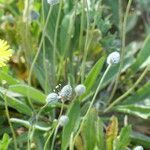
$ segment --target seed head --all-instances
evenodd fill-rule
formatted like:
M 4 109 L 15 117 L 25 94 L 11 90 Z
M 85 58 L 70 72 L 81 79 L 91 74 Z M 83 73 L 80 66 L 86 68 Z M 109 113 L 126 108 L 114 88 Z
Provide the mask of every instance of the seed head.
M 120 60 L 120 53 L 116 51 L 114 52 L 112 52 L 112 53 L 108 55 L 107 60 L 107 64 L 109 65 L 118 64 Z
M 30 14 L 31 21 L 32 20 L 38 20 L 38 19 L 40 15 L 37 11 L 33 10 L 32 10 Z
M 75 87 L 75 92 L 77 96 L 80 96 L 86 92 L 86 87 L 82 84 L 80 84 Z
M 55 5 L 55 4 L 59 3 L 59 0 L 47 0 L 47 3 L 51 5 Z
M 59 94 L 62 99 L 65 100 L 69 100 L 71 98 L 72 94 L 72 87 L 69 85 L 67 85 L 63 87 Z
M 69 120 L 68 116 L 64 115 L 62 115 L 59 120 L 60 127 L 61 126 L 65 126 L 69 121 Z
M 132 150 L 143 150 L 143 147 L 141 146 L 137 146 Z
M 58 94 L 56 93 L 51 93 L 47 96 L 46 101 L 46 102 L 50 104 L 54 104 L 58 102 L 59 98 Z

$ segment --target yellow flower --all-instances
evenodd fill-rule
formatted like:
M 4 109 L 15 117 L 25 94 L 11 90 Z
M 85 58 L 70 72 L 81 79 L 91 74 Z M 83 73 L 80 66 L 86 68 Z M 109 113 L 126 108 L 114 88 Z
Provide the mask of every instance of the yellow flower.
M 0 38 L 0 67 L 2 67 L 6 65 L 6 64 L 9 60 L 12 55 L 12 50 L 11 50 L 9 45 L 8 45 L 7 41 L 1 40 Z

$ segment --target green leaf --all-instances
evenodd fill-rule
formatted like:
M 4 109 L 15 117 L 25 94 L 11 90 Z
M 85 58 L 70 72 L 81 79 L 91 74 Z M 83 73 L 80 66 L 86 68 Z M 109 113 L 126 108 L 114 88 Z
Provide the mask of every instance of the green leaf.
M 126 28 L 126 32 L 129 32 L 130 31 L 135 27 L 138 20 L 138 16 L 136 11 L 128 15 Z
M 67 53 L 68 49 L 69 50 L 68 48 L 70 44 L 71 39 L 74 33 L 74 28 L 75 16 L 75 12 L 73 11 L 64 16 L 63 20 L 62 21 L 60 35 L 60 44 L 61 48 L 60 46 L 62 56 L 64 57 Z
M 80 117 L 80 105 L 78 101 L 75 101 L 70 107 L 70 109 L 69 109 L 67 114 L 69 118 L 69 121 L 67 125 L 65 127 L 64 125 L 62 136 L 62 143 L 61 148 L 62 150 L 66 150 L 69 144 L 69 142 L 72 132 L 75 132 L 77 129 L 79 125 Z
M 105 150 L 106 149 L 105 146 L 105 142 L 104 129 L 104 125 L 101 119 L 99 117 L 98 120 L 96 124 L 98 124 L 97 127 L 97 133 L 96 131 L 97 135 L 97 144 L 100 150 Z
M 119 7 L 119 2 L 120 1 L 116 0 L 112 2 L 111 0 L 106 0 L 105 3 L 109 6 L 111 10 L 113 15 L 112 16 L 112 21 L 118 28 L 119 22 L 119 13 L 118 13 L 120 8 Z
M 150 91 L 150 82 L 147 83 L 139 89 L 131 96 L 130 95 L 127 99 L 126 98 L 122 104 L 129 105 L 129 104 L 133 104 L 144 101 L 144 100 L 148 99 L 150 102 L 150 93 L 149 95 Z
M 7 150 L 8 148 L 8 146 L 11 140 L 9 137 L 9 135 L 5 133 L 3 136 L 2 140 L 0 140 L 0 150 Z
M 14 123 L 20 124 L 26 127 L 27 128 L 29 128 L 33 125 L 28 121 L 24 120 L 15 118 L 11 118 L 10 121 Z M 36 124 L 35 127 L 35 129 L 43 131 L 49 131 L 50 129 L 50 127 L 45 126 L 47 127 Z
M 148 60 L 148 64 L 150 65 L 150 36 L 148 36 L 144 42 L 143 47 L 138 54 L 136 61 L 131 67 L 131 69 L 135 72 L 139 70 L 137 69 L 140 69 L 144 63 L 144 62 Z
M 9 86 L 9 90 L 10 90 L 17 93 L 21 94 L 26 97 L 29 98 L 33 99 L 35 101 L 33 102 L 44 104 L 45 102 L 46 96 L 40 91 L 34 88 L 24 84 L 19 84 L 15 85 Z
M 129 125 L 130 126 L 126 126 L 121 129 L 121 132 L 118 138 L 114 143 L 114 150 L 123 150 L 129 145 L 130 141 L 130 136 L 132 129 L 131 131 L 131 126 Z
M 148 119 L 150 116 L 150 107 L 139 105 L 120 105 L 116 107 L 115 106 L 115 111 L 121 112 L 133 115 L 140 117 L 144 119 Z
M 136 132 L 132 132 L 131 137 L 131 142 L 137 145 L 141 145 L 145 148 L 149 149 L 150 147 L 150 137 L 140 133 Z
M 19 81 L 15 79 L 10 75 L 9 74 L 4 72 L 5 71 L 0 71 L 0 82 L 5 81 L 7 82 L 7 84 L 11 85 L 19 83 Z
M 99 76 L 104 63 L 105 62 L 105 58 L 107 57 L 104 56 L 102 57 L 101 57 L 93 67 L 89 73 L 88 74 L 85 80 L 84 84 L 86 88 L 86 93 L 80 98 L 82 99 L 89 94 L 93 86 L 96 82 L 97 77 Z
M 0 97 L 4 98 L 2 99 L 6 98 L 8 105 L 9 106 L 15 109 L 19 112 L 30 116 L 32 115 L 32 110 L 29 108 L 31 107 L 29 107 L 23 102 L 15 98 L 9 96 L 8 93 L 2 93 L 6 95 L 4 96 L 0 95 Z
M 97 128 L 96 123 L 98 121 L 97 118 L 98 118 L 97 113 L 94 109 L 92 109 L 89 114 L 86 121 L 85 120 L 84 126 L 82 131 L 82 135 L 85 140 L 84 139 L 85 143 L 85 149 L 88 150 L 93 150 L 96 145 L 97 140 L 96 133 L 97 129 L 95 128 Z

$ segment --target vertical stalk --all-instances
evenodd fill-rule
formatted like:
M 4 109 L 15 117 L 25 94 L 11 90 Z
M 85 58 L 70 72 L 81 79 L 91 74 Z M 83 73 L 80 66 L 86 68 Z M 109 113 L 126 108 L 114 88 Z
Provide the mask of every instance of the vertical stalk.
M 104 111 L 104 113 L 109 112 L 107 111 L 111 110 L 112 107 L 117 104 L 131 93 L 137 86 L 142 80 L 145 76 L 148 71 L 150 66 L 149 66 L 146 68 L 145 69 L 139 78 L 131 88 L 121 96 L 111 103 Z
M 43 40 L 43 63 L 45 75 L 45 78 L 44 89 L 46 95 L 48 91 L 48 75 L 46 63 L 46 52 L 45 41 L 45 37 Z M 44 6 L 44 0 L 42 0 L 42 26 L 44 24 L 45 20 Z
M 10 128 L 11 131 L 13 136 L 14 145 L 14 149 L 17 150 L 19 150 L 17 148 L 17 144 L 16 135 L 12 125 L 10 121 L 10 117 L 8 108 L 7 97 L 6 99 L 7 90 L 4 95 L 4 101 L 6 113 L 7 118 Z
M 40 53 L 41 49 L 44 39 L 47 26 L 51 13 L 52 9 L 52 7 L 50 7 L 47 18 L 46 17 L 46 22 L 44 27 L 41 39 L 38 50 L 37 51 L 32 63 L 31 66 L 29 73 L 28 82 L 29 85 L 31 85 L 31 78 L 35 64 L 37 60 Z M 31 101 L 30 103 L 33 105 Z
M 55 75 L 54 78 L 54 86 L 56 83 L 55 84 L 56 80 L 55 82 L 56 70 L 56 59 L 57 45 L 58 32 L 60 20 L 61 15 L 61 11 L 63 3 L 63 0 L 60 0 L 59 9 L 57 18 L 55 30 L 54 37 L 54 41 L 53 56 L 53 74 Z
M 52 7 L 50 7 L 48 13 L 46 20 L 45 26 L 44 27 L 41 39 L 38 49 L 35 56 L 31 65 L 31 67 L 29 71 L 28 84 L 31 85 L 31 79 L 34 67 L 40 53 L 41 49 L 45 36 L 46 32 L 45 34 L 47 26 L 51 13 L 52 9 Z M 32 107 L 33 108 L 34 108 L 32 103 L 30 99 L 31 98 L 28 98 L 29 102 Z M 28 139 L 28 149 L 30 149 L 30 139 Z M 30 137 L 32 129 L 30 127 L 30 130 L 28 132 L 29 137 Z M 30 92 L 29 90 L 28 92 Z
M 88 53 L 89 47 L 91 43 L 93 36 L 92 34 L 90 38 L 88 37 L 89 35 L 89 31 L 90 27 L 89 18 L 88 12 L 89 10 L 87 4 L 87 0 L 83 0 L 86 1 L 87 11 L 86 16 L 87 14 L 86 18 L 87 16 L 87 28 L 86 39 L 84 48 L 84 52 L 83 59 L 81 67 L 81 81 L 83 84 L 85 73 L 85 71 L 86 61 Z M 94 22 L 92 26 L 92 32 L 94 30 L 98 15 L 97 13 L 94 17 Z M 98 8 L 99 8 L 101 4 L 101 0 L 98 2 Z
M 92 107 L 96 98 L 98 93 L 105 78 L 108 72 L 111 67 L 111 65 L 109 65 L 105 71 L 99 83 L 95 93 L 93 97 L 89 107 L 85 115 L 84 116 L 82 122 L 81 120 L 81 124 L 74 138 L 73 143 L 74 145 L 75 140 L 78 136 L 80 132 L 83 127 L 84 123 L 87 118 Z
M 123 25 L 121 22 L 120 25 L 122 25 L 122 32 L 120 31 L 122 33 L 120 33 L 122 36 L 122 42 L 121 55 L 121 59 L 119 69 L 115 82 L 114 88 L 113 88 L 111 93 L 110 96 L 109 101 L 108 99 L 108 104 L 109 104 L 114 96 L 115 92 L 116 92 L 119 81 L 120 73 L 121 75 L 121 70 L 123 66 L 124 56 L 125 52 L 125 48 L 126 34 L 126 28 L 127 20 L 130 8 L 132 1 L 133 0 L 129 0 L 127 6 L 123 22 Z

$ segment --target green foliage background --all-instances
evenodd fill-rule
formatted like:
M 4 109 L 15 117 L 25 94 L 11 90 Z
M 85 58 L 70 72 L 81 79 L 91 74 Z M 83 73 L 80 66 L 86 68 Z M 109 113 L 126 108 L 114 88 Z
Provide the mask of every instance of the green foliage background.
M 150 84 L 149 80 L 150 52 L 150 4 L 149 0 L 131 0 L 127 1 L 117 0 L 62 0 L 57 4 L 52 6 L 45 0 L 0 0 L 0 38 L 8 41 L 14 51 L 13 56 L 7 66 L 0 69 L 0 140 L 0 150 L 14 149 L 15 140 L 19 150 L 32 149 L 43 150 L 46 140 L 49 139 L 47 149 L 50 149 L 54 135 L 54 131 L 57 125 L 57 121 L 62 104 L 61 101 L 55 105 L 48 105 L 42 112 L 37 122 L 36 116 L 41 108 L 45 104 L 46 96 L 53 91 L 58 84 L 61 84 L 60 90 L 65 84 L 71 84 L 72 88 L 81 83 L 86 86 L 86 91 L 82 96 L 78 97 L 73 96 L 72 101 L 66 102 L 63 113 L 69 116 L 69 122 L 64 128 L 59 128 L 54 145 L 54 149 L 60 149 L 65 150 L 69 147 L 71 150 L 75 146 L 78 150 L 118 150 L 133 149 L 134 146 L 141 145 L 146 149 L 150 149 L 149 125 L 150 113 Z M 89 107 L 93 96 L 101 79 L 107 67 L 106 60 L 108 55 L 115 50 L 121 52 L 121 62 L 109 69 L 103 81 L 93 106 L 89 112 L 81 130 L 80 129 L 81 122 Z M 30 130 L 34 127 L 35 130 L 33 138 L 30 142 Z M 72 145 L 75 135 L 80 131 L 80 133 L 74 141 L 74 146 Z

